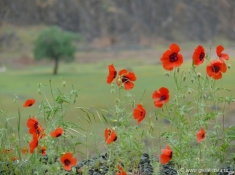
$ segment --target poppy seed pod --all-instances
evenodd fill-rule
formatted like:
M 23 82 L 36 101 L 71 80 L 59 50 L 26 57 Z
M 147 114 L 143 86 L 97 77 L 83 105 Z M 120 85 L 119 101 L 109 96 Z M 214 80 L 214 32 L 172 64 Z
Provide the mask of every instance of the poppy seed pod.
M 201 77 L 201 73 L 198 72 L 197 75 L 198 79 L 199 78 Z
M 67 86 L 66 85 L 66 81 L 63 81 L 62 84 L 63 87 Z

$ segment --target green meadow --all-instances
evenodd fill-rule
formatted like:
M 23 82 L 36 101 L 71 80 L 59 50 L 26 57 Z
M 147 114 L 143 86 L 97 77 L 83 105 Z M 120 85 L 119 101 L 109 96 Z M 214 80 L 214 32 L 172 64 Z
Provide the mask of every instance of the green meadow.
M 61 63 L 59 67 L 59 74 L 55 76 L 51 74 L 53 64 L 46 65 L 28 66 L 23 69 L 18 70 L 16 69 L 9 69 L 5 72 L 0 72 L 1 80 L 0 87 L 1 105 L 1 109 L 7 112 L 7 117 L 13 118 L 12 117 L 16 116 L 18 108 L 22 112 L 22 118 L 26 120 L 29 115 L 36 115 L 40 102 L 44 100 L 45 102 L 45 95 L 49 102 L 52 97 L 50 91 L 49 81 L 50 79 L 53 91 L 61 90 L 61 91 L 69 94 L 72 86 L 79 91 L 78 100 L 74 106 L 80 107 L 100 109 L 104 109 L 106 110 L 115 105 L 115 99 L 119 97 L 118 89 L 115 82 L 113 82 L 115 86 L 115 92 L 113 95 L 110 91 L 112 86 L 106 83 L 106 78 L 108 74 L 108 70 L 107 66 L 112 63 L 113 63 L 118 71 L 124 68 L 131 70 L 136 74 L 137 78 L 134 89 L 129 91 L 125 91 L 124 93 L 131 93 L 135 98 L 137 103 L 142 102 L 146 108 L 148 113 L 153 113 L 156 108 L 154 107 L 152 98 L 151 97 L 153 92 L 163 86 L 168 87 L 171 91 L 170 95 L 174 95 L 174 84 L 173 77 L 168 77 L 164 75 L 166 73 L 159 62 L 156 60 L 154 64 L 150 64 L 144 60 L 136 60 L 131 58 L 127 60 L 124 59 L 120 60 L 104 60 L 93 63 L 80 63 L 76 62 L 65 64 L 67 63 Z M 235 63 L 232 57 L 229 62 L 232 66 L 224 75 L 222 79 L 216 82 L 219 87 L 222 86 L 231 90 L 233 95 L 235 90 L 234 83 L 234 77 L 235 71 L 233 67 Z M 23 102 L 29 98 L 36 98 L 36 104 L 29 108 L 23 108 Z M 191 65 L 191 61 L 186 60 L 180 70 L 179 77 L 182 71 L 187 71 Z M 39 82 L 40 83 L 45 86 L 43 87 L 45 94 L 38 95 L 37 91 Z M 76 111 L 73 113 L 69 113 L 68 119 L 76 122 Z M 205 68 L 206 62 L 203 66 L 196 68 L 202 75 L 205 75 Z M 184 84 L 189 85 L 194 85 L 189 80 Z M 64 80 L 66 83 L 65 88 L 62 83 Z M 16 95 L 18 97 L 13 104 Z

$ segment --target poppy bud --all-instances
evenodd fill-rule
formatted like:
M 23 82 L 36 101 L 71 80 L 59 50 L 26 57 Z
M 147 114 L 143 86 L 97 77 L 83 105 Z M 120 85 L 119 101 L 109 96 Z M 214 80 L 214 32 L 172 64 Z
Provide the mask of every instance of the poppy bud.
M 183 76 L 183 81 L 186 81 L 186 76 Z
M 194 81 L 194 79 L 191 79 L 192 84 Z
M 164 75 L 168 77 L 170 76 L 170 75 L 167 71 Z
M 198 79 L 199 78 L 201 77 L 201 73 L 198 72 L 197 75 Z
M 66 81 L 63 81 L 62 84 L 64 88 L 66 84 Z
M 183 99 L 187 97 L 186 96 L 184 93 L 182 96 Z
M 176 72 L 177 71 L 178 74 L 180 72 L 180 68 L 177 68 Z
M 115 89 L 113 88 L 109 91 L 113 94 L 115 93 Z
M 116 103 L 120 103 L 120 101 L 117 97 L 116 99 Z
M 177 98 L 174 98 L 174 101 L 177 102 Z
M 188 90 L 187 93 L 190 94 L 193 92 L 190 90 Z
M 40 96 L 41 94 L 41 90 L 39 89 L 38 88 L 37 92 Z
M 228 67 L 229 70 L 231 68 L 231 66 L 228 62 L 227 68 Z
M 115 119 L 113 119 L 112 122 L 115 123 L 118 121 Z

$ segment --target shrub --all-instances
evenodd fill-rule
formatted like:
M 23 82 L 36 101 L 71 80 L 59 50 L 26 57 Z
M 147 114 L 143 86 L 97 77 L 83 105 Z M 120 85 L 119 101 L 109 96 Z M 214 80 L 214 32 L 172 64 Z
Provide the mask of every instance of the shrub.
M 40 32 L 35 42 L 34 55 L 37 61 L 41 59 L 46 58 L 54 60 L 55 65 L 54 66 L 53 74 L 57 74 L 59 61 L 62 59 L 67 61 L 71 61 L 74 59 L 74 55 L 76 51 L 76 48 L 72 42 L 81 39 L 81 37 L 77 34 L 76 34 L 69 32 L 62 31 L 60 28 L 56 27 L 50 27 Z

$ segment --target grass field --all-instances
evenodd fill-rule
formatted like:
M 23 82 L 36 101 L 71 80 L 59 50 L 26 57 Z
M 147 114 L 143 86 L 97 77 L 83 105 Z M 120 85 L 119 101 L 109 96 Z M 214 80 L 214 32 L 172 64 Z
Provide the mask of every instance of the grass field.
M 71 87 L 73 85 L 75 89 L 80 89 L 78 100 L 75 106 L 90 108 L 91 107 L 98 109 L 106 109 L 113 105 L 117 96 L 118 98 L 118 90 L 116 87 L 116 94 L 113 96 L 110 92 L 110 85 L 106 84 L 106 79 L 108 72 L 107 65 L 113 63 L 117 70 L 125 68 L 129 69 L 135 72 L 138 80 L 135 83 L 135 88 L 127 92 L 137 96 L 137 104 L 138 102 L 138 96 L 140 96 L 144 93 L 142 101 L 148 112 L 153 112 L 155 108 L 151 96 L 154 90 L 156 90 L 163 86 L 168 87 L 172 90 L 174 90 L 173 78 L 164 76 L 165 71 L 160 64 L 148 64 L 143 60 L 128 59 L 130 60 L 111 60 L 109 61 L 105 60 L 95 63 L 84 63 L 80 64 L 75 62 L 67 64 L 63 63 L 60 65 L 59 74 L 55 76 L 51 74 L 52 66 L 48 65 L 36 66 L 29 66 L 20 70 L 10 69 L 0 74 L 1 78 L 0 89 L 1 103 L 3 111 L 9 111 L 8 118 L 16 115 L 18 106 L 21 110 L 23 117 L 27 118 L 29 114 L 36 114 L 37 110 L 37 105 L 45 98 L 37 93 L 37 89 L 38 83 L 42 83 L 45 87 L 46 96 L 50 101 L 51 95 L 50 97 L 49 79 L 51 79 L 52 85 L 54 92 L 58 88 L 64 92 L 70 93 Z M 233 66 L 223 76 L 222 80 L 217 81 L 218 84 L 232 90 L 233 95 L 235 90 L 233 76 L 235 72 Z M 21 106 L 27 98 L 35 98 L 37 102 L 35 106 L 27 110 Z M 186 70 L 190 67 L 191 63 L 190 61 L 186 61 L 180 70 Z M 201 66 L 203 67 L 197 68 L 202 74 L 205 74 L 205 66 Z M 15 104 L 13 104 L 14 94 L 17 94 L 18 98 Z M 66 87 L 61 86 L 64 79 L 66 82 Z M 230 64 L 234 65 L 235 62 L 231 59 Z M 74 118 L 74 115 L 69 117 Z

